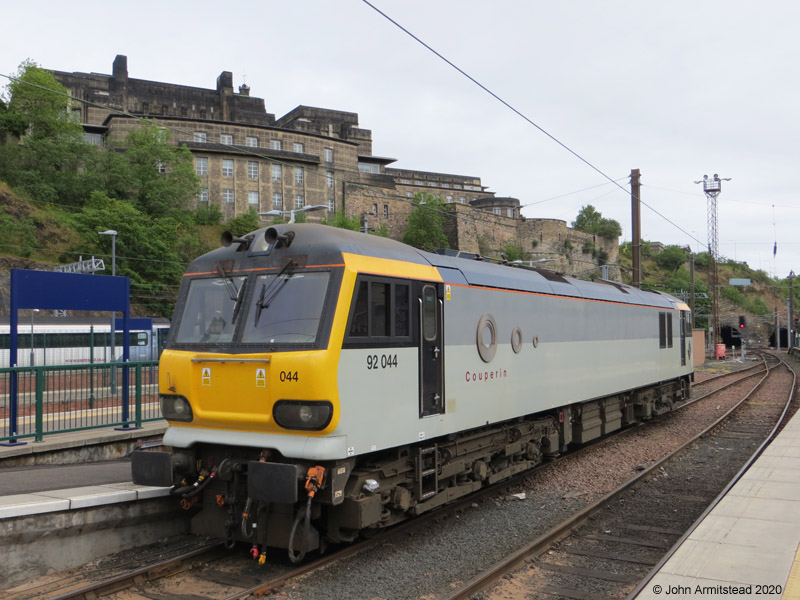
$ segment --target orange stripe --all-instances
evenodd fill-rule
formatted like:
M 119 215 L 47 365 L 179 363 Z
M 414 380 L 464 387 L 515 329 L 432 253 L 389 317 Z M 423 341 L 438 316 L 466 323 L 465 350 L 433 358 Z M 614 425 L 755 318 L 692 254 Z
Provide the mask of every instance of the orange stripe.
M 550 298 L 560 298 L 573 300 L 617 305 L 622 306 L 633 306 L 643 308 L 647 308 L 659 310 L 672 310 L 677 312 L 679 309 L 671 308 L 636 304 L 628 302 L 603 300 L 587 298 L 569 296 L 558 294 L 550 294 L 517 290 L 490 287 L 465 284 L 449 283 L 445 284 L 454 287 L 459 287 L 471 289 L 478 289 L 490 291 L 496 291 L 519 294 L 540 296 Z
M 267 267 L 263 268 L 258 268 L 244 269 L 227 272 L 226 275 L 230 276 L 239 273 L 266 271 L 278 271 L 283 267 Z M 344 267 L 344 264 L 320 264 L 318 265 L 306 265 L 303 267 L 298 267 L 298 270 L 312 268 L 331 268 Z M 187 272 L 183 274 L 183 276 L 208 275 L 219 274 L 221 273 L 217 270 L 210 272 Z

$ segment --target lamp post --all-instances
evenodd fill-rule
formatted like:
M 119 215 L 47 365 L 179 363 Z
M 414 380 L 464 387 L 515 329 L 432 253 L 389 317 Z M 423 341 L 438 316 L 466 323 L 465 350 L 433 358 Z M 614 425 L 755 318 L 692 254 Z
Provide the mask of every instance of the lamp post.
M 115 243 L 117 234 L 117 230 L 105 230 L 107 231 L 98 232 L 98 235 L 106 235 L 111 236 L 112 240 L 112 276 L 115 276 Z
M 788 331 L 788 348 L 790 355 L 794 346 L 793 321 L 793 280 L 795 275 L 792 269 L 788 275 L 789 283 L 789 298 L 788 321 L 787 329 Z
M 30 366 L 33 367 L 34 365 L 34 313 L 39 312 L 39 309 L 31 309 L 31 321 L 30 326 L 31 330 L 30 347 Z
M 112 313 L 110 333 L 110 349 L 111 353 L 110 362 L 115 362 L 115 344 L 116 330 L 115 325 L 116 313 Z M 98 235 L 104 235 L 111 236 L 112 242 L 112 277 L 115 276 L 115 250 L 117 231 L 109 229 L 109 230 L 98 232 Z M 116 395 L 116 371 L 115 367 L 111 367 L 111 389 L 112 395 Z

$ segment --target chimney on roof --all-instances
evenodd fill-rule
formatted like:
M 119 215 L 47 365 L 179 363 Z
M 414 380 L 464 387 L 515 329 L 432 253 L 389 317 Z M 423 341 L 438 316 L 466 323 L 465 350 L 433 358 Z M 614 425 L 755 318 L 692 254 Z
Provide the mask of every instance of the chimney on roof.
M 120 83 L 127 83 L 128 79 L 127 56 L 123 55 L 118 55 L 114 58 L 112 75 L 114 79 Z
M 233 77 L 232 72 L 228 71 L 224 71 L 217 77 L 217 92 L 224 92 L 233 93 Z
M 242 84 L 239 88 L 239 94 L 243 96 L 249 96 L 250 94 L 250 86 L 246 85 L 247 84 Z

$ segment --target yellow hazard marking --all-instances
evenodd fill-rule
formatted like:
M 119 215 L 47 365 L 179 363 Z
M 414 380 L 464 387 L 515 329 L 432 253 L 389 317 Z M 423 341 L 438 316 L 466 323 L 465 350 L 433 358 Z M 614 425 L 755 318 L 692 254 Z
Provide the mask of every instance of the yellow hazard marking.
M 211 386 L 211 371 L 210 367 L 203 367 L 202 371 L 201 380 L 202 386 Z
M 792 567 L 790 571 L 782 598 L 785 600 L 800 600 L 800 546 L 798 546 L 797 552 L 796 552 Z
M 451 287 L 450 285 L 446 285 L 446 300 L 451 300 Z
M 265 369 L 261 368 L 256 370 L 256 388 L 262 388 L 266 387 L 266 374 Z

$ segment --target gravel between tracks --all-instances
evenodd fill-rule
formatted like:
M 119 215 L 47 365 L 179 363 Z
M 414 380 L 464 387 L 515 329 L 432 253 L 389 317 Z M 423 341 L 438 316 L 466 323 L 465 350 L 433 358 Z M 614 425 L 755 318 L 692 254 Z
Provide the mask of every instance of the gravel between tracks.
M 442 597 L 500 559 L 514 549 L 539 536 L 571 515 L 628 480 L 635 471 L 647 466 L 708 425 L 735 403 L 741 388 L 751 389 L 758 380 L 752 379 L 722 393 L 712 402 L 703 402 L 636 429 L 624 436 L 561 463 L 558 469 L 551 469 L 532 475 L 517 489 L 511 490 L 501 499 L 485 500 L 455 515 L 445 516 L 431 524 L 427 530 L 394 538 L 371 551 L 368 556 L 359 555 L 315 573 L 269 597 L 296 600 L 312 600 L 345 597 L 355 600 L 434 600 Z M 699 465 L 711 460 L 719 468 L 733 454 L 710 449 L 710 457 L 699 460 Z M 519 501 L 512 494 L 523 492 L 527 496 Z

